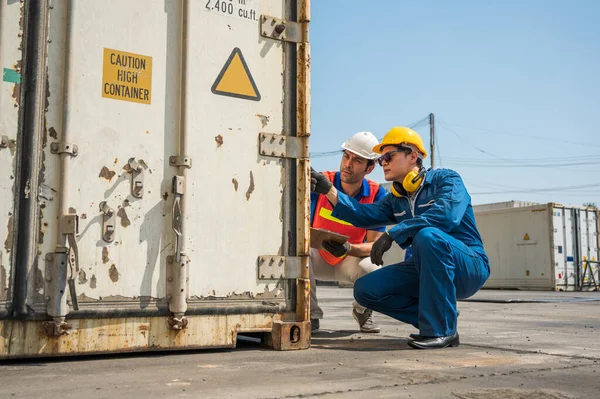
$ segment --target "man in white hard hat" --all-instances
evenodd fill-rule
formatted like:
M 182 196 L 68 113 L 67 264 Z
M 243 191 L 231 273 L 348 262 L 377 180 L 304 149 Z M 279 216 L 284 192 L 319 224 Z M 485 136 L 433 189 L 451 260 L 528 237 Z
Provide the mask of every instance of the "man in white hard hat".
M 332 206 L 325 195 L 311 193 L 311 227 L 332 231 L 350 237 L 344 244 L 328 241 L 323 242 L 324 251 L 311 248 L 310 259 L 311 301 L 310 305 L 311 331 L 318 331 L 323 312 L 318 304 L 315 280 L 346 282 L 353 283 L 359 278 L 379 268 L 371 262 L 369 257 L 373 243 L 382 235 L 386 228 L 367 229 L 355 227 L 350 223 L 332 216 Z M 368 204 L 378 201 L 386 196 L 386 191 L 382 186 L 365 178 L 375 168 L 375 160 L 380 156 L 372 151 L 373 147 L 379 144 L 377 139 L 371 132 L 358 132 L 342 145 L 343 153 L 339 171 L 323 172 L 336 189 L 343 192 L 361 203 Z M 353 316 L 358 323 L 361 332 L 378 333 L 381 329 L 372 321 L 372 311 L 361 306 L 354 300 L 353 307 Z

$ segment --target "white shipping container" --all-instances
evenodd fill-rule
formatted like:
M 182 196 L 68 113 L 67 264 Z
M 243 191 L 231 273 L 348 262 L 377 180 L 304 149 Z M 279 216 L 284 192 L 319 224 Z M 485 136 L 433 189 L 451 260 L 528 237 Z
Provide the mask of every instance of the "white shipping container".
M 582 265 L 585 260 L 597 261 L 600 257 L 598 235 L 599 230 L 597 209 L 568 206 L 552 203 L 541 205 L 481 211 L 475 212 L 478 229 L 482 237 L 486 252 L 490 260 L 491 274 L 483 288 L 537 290 L 554 290 L 569 291 L 594 288 L 589 274 L 583 275 Z M 590 264 L 597 283 L 599 273 L 598 264 Z
M 519 201 L 514 200 L 510 201 L 484 204 L 473 205 L 474 212 L 481 212 L 491 210 L 507 209 L 511 208 L 532 206 L 534 205 L 538 205 L 540 204 L 535 202 Z
M 234 347 L 238 332 L 264 333 L 265 342 L 277 349 L 304 349 L 310 341 L 308 262 L 309 163 L 308 159 L 309 113 L 309 0 L 203 0 L 67 0 L 58 2 L 0 2 L 0 59 L 5 72 L 0 99 L 0 174 L 0 241 L 5 244 L 0 257 L 0 330 L 11 332 L 0 335 L 0 358 L 212 347 Z

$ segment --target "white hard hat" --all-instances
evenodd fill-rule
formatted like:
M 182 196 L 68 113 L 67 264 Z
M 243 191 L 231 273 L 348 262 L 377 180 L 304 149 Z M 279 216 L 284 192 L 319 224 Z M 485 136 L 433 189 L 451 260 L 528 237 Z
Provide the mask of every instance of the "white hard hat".
M 344 149 L 364 158 L 371 160 L 377 159 L 380 155 L 372 151 L 373 147 L 379 144 L 378 139 L 370 132 L 359 132 L 355 134 L 349 139 L 340 146 Z

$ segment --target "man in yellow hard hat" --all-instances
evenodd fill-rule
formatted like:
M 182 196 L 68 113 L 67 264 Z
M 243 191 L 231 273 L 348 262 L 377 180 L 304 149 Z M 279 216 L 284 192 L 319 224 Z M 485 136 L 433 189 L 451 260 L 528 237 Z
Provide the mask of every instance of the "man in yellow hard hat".
M 346 221 L 332 216 L 332 206 L 324 195 L 311 193 L 311 227 L 332 231 L 350 237 L 344 245 L 331 241 L 324 242 L 321 250 L 310 248 L 310 315 L 312 332 L 316 332 L 320 327 L 320 321 L 323 317 L 323 312 L 318 303 L 316 284 L 317 280 L 353 283 L 359 278 L 379 268 L 370 261 L 369 257 L 372 245 L 384 232 L 386 228 L 360 228 L 352 225 Z M 339 171 L 323 172 L 322 176 L 334 187 L 360 203 L 370 204 L 385 197 L 386 193 L 385 189 L 377 183 L 365 177 L 373 171 L 378 154 L 371 149 L 380 142 L 371 132 L 357 132 L 341 145 L 343 151 Z M 380 327 L 372 320 L 372 311 L 360 305 L 355 301 L 353 305 L 353 316 L 357 322 L 361 332 L 370 333 L 380 333 Z
M 489 276 L 489 263 L 476 225 L 470 197 L 459 174 L 449 169 L 425 170 L 422 163 L 427 154 L 422 140 L 417 133 L 407 127 L 393 127 L 373 150 L 381 155 L 378 161 L 383 168 L 385 179 L 392 182 L 392 192 L 381 201 L 369 205 L 361 204 L 332 187 L 321 174 L 313 172 L 311 176 L 311 190 L 326 196 L 334 206 L 332 216 L 346 220 L 356 226 L 371 227 L 395 224 L 373 244 L 370 255 L 372 262 L 381 266 L 383 253 L 389 250 L 394 241 L 403 248 L 412 247 L 412 255 L 408 260 L 379 269 L 357 280 L 354 286 L 354 297 L 359 304 L 419 328 L 419 334 L 411 334 L 410 346 L 419 350 L 459 346 L 459 335 L 457 329 L 457 299 L 469 298 L 481 288 Z

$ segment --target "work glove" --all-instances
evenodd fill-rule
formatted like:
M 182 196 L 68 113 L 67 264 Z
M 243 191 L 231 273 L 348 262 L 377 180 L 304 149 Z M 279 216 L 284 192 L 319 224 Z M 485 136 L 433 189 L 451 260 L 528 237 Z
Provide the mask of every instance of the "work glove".
M 344 243 L 340 243 L 333 241 L 323 241 L 322 245 L 324 249 L 336 257 L 341 257 L 347 254 L 351 248 L 351 244 L 347 241 Z
M 393 241 L 389 234 L 384 233 L 373 243 L 370 255 L 371 262 L 376 265 L 383 265 L 383 259 L 382 261 L 383 254 L 391 248 Z
M 331 190 L 332 184 L 326 176 L 316 171 L 311 167 L 311 191 L 316 193 L 325 195 Z

